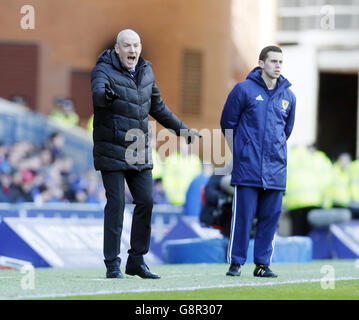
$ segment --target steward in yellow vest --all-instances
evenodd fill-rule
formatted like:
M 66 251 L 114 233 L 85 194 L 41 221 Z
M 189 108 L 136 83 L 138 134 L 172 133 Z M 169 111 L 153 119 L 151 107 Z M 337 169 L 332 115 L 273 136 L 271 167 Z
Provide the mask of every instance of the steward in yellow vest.
M 202 168 L 202 164 L 200 159 L 197 155 L 188 153 L 184 155 L 183 153 L 179 152 L 173 152 L 166 158 L 164 167 L 164 171 L 162 179 L 164 188 L 166 195 L 170 202 L 174 205 L 183 205 L 185 201 L 186 192 L 191 182 L 195 177 L 201 173 Z
M 349 172 L 350 168 L 351 158 L 349 154 L 344 153 L 339 156 L 337 161 L 333 164 L 333 172 L 331 185 L 330 192 L 330 196 L 335 207 L 348 207 L 350 203 L 351 198 L 350 187 L 350 177 Z
M 59 99 L 56 103 L 58 107 L 51 112 L 50 115 L 53 119 L 57 120 L 60 123 L 69 126 L 75 126 L 79 124 L 79 117 L 75 111 L 74 109 L 73 102 L 69 99 Z
M 307 220 L 307 215 L 310 210 L 315 208 L 319 208 L 324 206 L 329 207 L 328 192 L 331 180 L 331 162 L 324 152 L 310 149 L 306 147 L 293 147 L 288 154 L 287 177 L 287 186 L 283 202 L 289 212 L 292 224 L 292 235 L 305 235 L 310 231 L 311 227 Z

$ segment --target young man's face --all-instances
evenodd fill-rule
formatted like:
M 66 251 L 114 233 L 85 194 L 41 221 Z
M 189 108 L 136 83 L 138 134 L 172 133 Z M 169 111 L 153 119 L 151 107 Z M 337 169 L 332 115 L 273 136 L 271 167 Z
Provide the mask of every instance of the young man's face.
M 128 70 L 133 69 L 137 65 L 140 54 L 142 49 L 140 39 L 138 35 L 134 33 L 128 32 L 122 36 L 120 42 L 115 44 L 115 50 L 118 55 L 120 60 L 124 66 Z
M 272 51 L 268 52 L 267 57 L 265 61 L 259 60 L 259 65 L 262 69 L 263 73 L 267 76 L 272 79 L 276 79 L 279 78 L 281 72 L 282 66 L 282 57 L 282 53 L 278 52 L 277 52 Z

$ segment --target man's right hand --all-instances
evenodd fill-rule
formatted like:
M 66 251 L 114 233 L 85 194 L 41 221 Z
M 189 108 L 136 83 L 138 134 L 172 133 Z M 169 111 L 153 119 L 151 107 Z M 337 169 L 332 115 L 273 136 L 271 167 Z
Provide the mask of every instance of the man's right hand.
M 115 100 L 119 98 L 119 97 L 110 86 L 110 85 L 106 83 L 105 86 L 105 95 L 107 102 L 111 103 Z
M 186 130 L 183 130 L 183 135 L 185 139 L 187 144 L 191 144 L 194 143 L 196 135 L 198 138 L 202 138 L 202 135 L 198 132 L 194 130 L 190 129 Z

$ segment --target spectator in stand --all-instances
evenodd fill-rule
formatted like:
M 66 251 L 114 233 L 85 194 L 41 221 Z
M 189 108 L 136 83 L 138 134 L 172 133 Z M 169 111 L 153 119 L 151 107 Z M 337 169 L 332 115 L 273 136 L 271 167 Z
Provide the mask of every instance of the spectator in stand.
M 16 95 L 11 98 L 12 103 L 13 102 L 19 104 L 25 107 L 28 107 L 28 101 L 26 97 L 25 96 L 17 95 Z
M 8 173 L 11 171 L 11 167 L 9 163 L 7 158 L 9 151 L 9 147 L 7 146 L 2 143 L 0 143 L 0 173 Z
M 165 192 L 171 204 L 176 205 L 183 205 L 185 202 L 186 192 L 192 180 L 202 172 L 202 164 L 198 155 L 190 153 L 189 146 L 185 144 L 182 139 L 179 144 L 179 150 L 170 154 L 165 160 L 162 179 Z
M 93 126 L 94 114 L 92 114 L 89 118 L 87 123 L 86 128 L 89 134 L 92 136 L 93 132 Z
M 65 156 L 63 149 L 65 145 L 65 139 L 64 135 L 58 132 L 53 132 L 45 142 L 44 147 L 44 149 L 48 149 L 51 153 L 52 158 L 55 159 L 55 158 Z
M 12 197 L 13 199 L 13 194 L 12 177 L 10 174 L 4 173 L 0 175 L 0 202 L 11 202 Z
M 85 191 L 86 193 L 86 198 L 85 202 L 88 203 L 101 203 L 101 200 L 99 199 L 98 184 L 97 185 L 96 181 L 93 180 L 91 181 L 90 181 Z
M 359 219 L 359 159 L 355 159 L 351 162 L 349 170 L 350 176 L 350 192 L 351 198 L 350 205 L 350 209 L 352 213 L 352 217 L 355 219 Z
M 34 201 L 34 193 L 33 195 L 34 187 L 34 173 L 30 170 L 22 170 L 24 171 L 19 171 L 15 173 L 14 178 L 14 183 L 12 196 L 10 199 L 10 203 L 32 202 Z
M 351 162 L 351 155 L 347 153 L 343 153 L 339 155 L 337 160 L 332 167 L 332 179 L 329 192 L 330 198 L 333 204 L 333 207 L 342 207 L 346 208 L 349 206 L 351 198 L 350 189 L 350 175 L 349 171 Z
M 288 154 L 287 187 L 283 202 L 288 210 L 291 221 L 291 235 L 306 235 L 311 231 L 311 226 L 307 219 L 308 213 L 313 209 L 317 209 L 331 206 L 331 200 L 329 196 L 329 190 L 332 173 L 332 165 L 330 160 L 322 151 L 316 150 L 313 146 L 303 147 L 298 146 L 291 149 Z
M 185 202 L 183 208 L 183 214 L 190 216 L 195 216 L 199 217 L 201 210 L 201 194 L 202 190 L 206 185 L 210 177 L 213 173 L 213 168 L 212 164 L 202 164 L 202 172 L 193 179 L 190 184 L 186 192 Z
M 162 178 L 158 178 L 154 179 L 154 186 L 153 190 L 154 194 L 153 199 L 154 197 L 154 204 L 169 204 L 165 191 L 163 187 Z
M 79 124 L 79 120 L 80 120 L 78 115 L 75 111 L 73 102 L 72 100 L 68 98 L 64 98 L 60 97 L 55 99 L 55 109 L 49 115 L 59 123 L 66 126 L 75 126 Z
M 36 194 L 34 198 L 34 202 L 38 205 L 41 205 L 45 203 L 46 202 L 50 202 L 51 198 L 51 193 L 49 189 L 46 184 L 41 184 L 38 189 L 38 193 Z
M 232 212 L 232 205 L 233 195 L 234 189 L 229 193 L 227 189 L 230 187 L 233 189 L 230 185 L 229 180 L 230 179 L 226 179 L 226 183 L 228 184 L 228 188 L 224 188 L 222 181 L 226 177 L 230 177 L 229 175 L 225 175 L 213 174 L 209 179 L 205 187 L 204 192 L 204 201 L 201 208 L 200 217 L 200 221 L 204 226 L 208 227 L 212 227 L 220 230 L 223 235 L 228 239 L 230 235 L 230 231 Z

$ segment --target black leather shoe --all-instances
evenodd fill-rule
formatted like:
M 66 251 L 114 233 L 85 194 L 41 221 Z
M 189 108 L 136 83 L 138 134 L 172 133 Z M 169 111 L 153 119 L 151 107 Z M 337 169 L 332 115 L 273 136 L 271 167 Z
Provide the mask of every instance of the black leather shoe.
M 114 259 L 116 260 L 110 261 L 105 261 L 105 263 L 107 270 L 106 274 L 106 278 L 123 278 L 123 275 L 120 269 L 120 259 L 118 258 Z
M 145 279 L 159 279 L 160 277 L 160 276 L 151 272 L 146 264 L 142 264 L 138 266 L 126 266 L 126 268 L 125 273 L 132 276 L 137 275 L 142 278 Z
M 240 264 L 231 264 L 229 269 L 227 273 L 226 274 L 226 275 L 231 276 L 240 276 L 241 272 L 240 268 Z
M 114 269 L 110 270 L 108 269 L 106 273 L 106 278 L 116 278 L 120 279 L 121 278 L 122 280 L 123 276 L 123 275 L 120 269 Z

